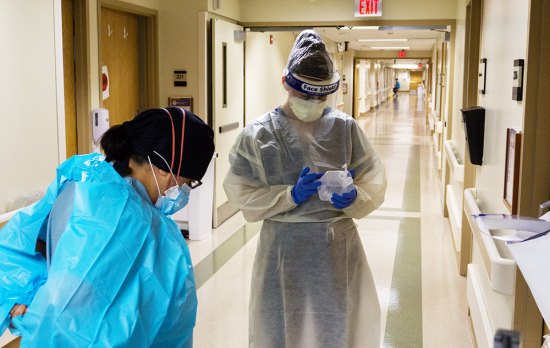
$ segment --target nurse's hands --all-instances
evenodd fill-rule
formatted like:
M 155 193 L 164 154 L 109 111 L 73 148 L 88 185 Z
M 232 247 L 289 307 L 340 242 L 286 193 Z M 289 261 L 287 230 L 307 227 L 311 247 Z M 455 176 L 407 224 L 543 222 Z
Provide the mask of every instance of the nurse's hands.
M 316 180 L 320 179 L 324 174 L 313 173 L 309 173 L 310 169 L 309 167 L 305 167 L 302 171 L 299 178 L 297 184 L 293 188 L 291 192 L 294 202 L 299 205 L 303 203 L 309 199 L 312 195 L 317 193 L 317 189 L 322 183 Z
M 352 191 L 345 193 L 341 195 L 334 193 L 331 198 L 331 201 L 334 207 L 338 209 L 343 209 L 347 207 L 352 204 L 355 200 L 357 196 L 357 190 L 354 188 Z
M 23 315 L 26 313 L 27 309 L 27 305 L 21 304 L 15 304 L 10 311 L 10 317 L 13 318 L 17 317 L 18 316 Z M 14 328 L 13 325 L 10 324 L 10 328 Z

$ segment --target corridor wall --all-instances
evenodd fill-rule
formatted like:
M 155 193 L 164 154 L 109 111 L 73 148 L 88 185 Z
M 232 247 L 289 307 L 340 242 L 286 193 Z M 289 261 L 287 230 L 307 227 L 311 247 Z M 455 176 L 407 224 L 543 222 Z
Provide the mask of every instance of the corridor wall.
M 358 20 L 354 16 L 354 1 L 348 1 L 331 0 L 327 1 L 316 1 L 312 7 L 312 2 L 308 1 L 284 1 L 262 0 L 255 0 L 253 1 L 246 1 L 246 6 L 241 4 L 241 20 L 244 22 L 270 22 L 291 21 L 304 22 L 311 21 L 352 20 Z M 383 16 L 379 19 L 386 20 L 434 19 L 451 19 L 455 17 L 456 5 L 456 0 L 449 0 L 445 1 L 435 0 L 418 0 L 414 1 L 406 0 L 393 0 L 383 2 Z
M 282 85 L 281 79 L 283 75 L 283 71 L 287 63 L 288 55 L 291 49 L 295 39 L 295 33 L 291 32 L 248 32 L 247 37 L 245 53 L 245 86 L 246 90 L 245 97 L 245 120 L 246 124 L 250 123 L 256 118 L 282 104 L 286 99 L 287 94 Z M 270 34 L 273 38 L 273 43 L 270 45 Z
M 486 89 L 486 94 L 479 94 L 479 105 L 486 109 L 485 120 L 485 142 L 482 166 L 476 168 L 476 186 L 478 190 L 478 198 L 482 201 L 487 212 L 509 212 L 503 202 L 506 135 L 506 128 L 522 129 L 523 106 L 522 102 L 512 100 L 513 69 L 514 59 L 526 59 L 528 20 L 528 6 L 511 7 L 502 5 L 500 0 L 484 0 L 480 58 L 487 58 Z
M 47 0 L 31 0 L 27 1 L 0 1 L 0 41 L 3 53 L 0 57 L 0 66 L 2 66 L 2 80 L 0 84 L 0 98 L 3 110 L 0 114 L 0 137 L 2 144 L 0 148 L 0 157 L 2 161 L 0 168 L 0 214 L 10 207 L 16 198 L 34 191 L 44 189 L 54 177 L 56 168 L 65 149 L 60 149 L 59 139 L 65 136 L 60 134 L 59 119 L 65 115 L 58 109 L 59 83 L 56 73 L 60 58 L 55 48 L 55 22 L 60 20 L 60 8 L 55 8 L 55 4 L 60 5 L 60 1 Z
M 464 70 L 465 18 L 466 0 L 459 0 L 457 4 L 457 17 L 455 29 L 455 42 L 454 57 L 450 57 L 454 62 L 454 74 L 450 78 L 453 84 L 453 103 L 450 115 L 448 115 L 448 124 L 451 125 L 450 130 L 445 136 L 447 144 L 443 144 L 452 151 L 445 151 L 445 170 L 449 170 L 449 178 L 447 183 L 445 183 L 445 178 L 442 178 L 445 192 L 445 204 L 448 214 L 452 232 L 453 242 L 457 256 L 461 251 L 462 225 L 462 214 L 464 185 L 465 137 L 460 108 L 462 108 L 462 94 Z

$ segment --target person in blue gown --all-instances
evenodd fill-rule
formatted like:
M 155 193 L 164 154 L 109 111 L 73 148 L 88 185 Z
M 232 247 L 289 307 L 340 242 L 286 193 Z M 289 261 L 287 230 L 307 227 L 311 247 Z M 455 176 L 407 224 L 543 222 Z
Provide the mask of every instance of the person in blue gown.
M 196 115 L 178 108 L 145 110 L 132 120 L 110 128 L 101 139 L 101 146 L 106 156 L 96 153 L 72 157 L 58 167 L 56 177 L 41 200 L 17 213 L 0 231 L 0 334 L 9 327 L 12 332 L 22 336 L 21 347 L 191 347 L 197 307 L 196 287 L 188 248 L 179 228 L 168 216 L 187 205 L 190 190 L 198 186 L 212 158 L 214 147 L 212 130 Z

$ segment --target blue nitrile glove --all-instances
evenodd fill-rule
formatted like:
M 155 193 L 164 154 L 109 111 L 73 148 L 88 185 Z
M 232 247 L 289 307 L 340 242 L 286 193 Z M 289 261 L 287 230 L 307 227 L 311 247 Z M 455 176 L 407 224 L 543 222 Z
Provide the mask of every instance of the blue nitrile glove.
M 354 169 L 348 169 L 348 170 L 350 174 L 353 179 L 355 178 L 355 174 Z
M 298 181 L 291 191 L 294 202 L 299 205 L 303 203 L 309 199 L 312 195 L 317 193 L 317 189 L 322 183 L 316 180 L 320 179 L 324 174 L 309 173 L 310 169 L 309 167 L 304 167 L 301 173 Z
M 354 188 L 352 191 L 345 193 L 341 195 L 334 193 L 332 196 L 331 201 L 334 207 L 338 209 L 343 209 L 347 207 L 353 203 L 357 196 L 357 190 Z

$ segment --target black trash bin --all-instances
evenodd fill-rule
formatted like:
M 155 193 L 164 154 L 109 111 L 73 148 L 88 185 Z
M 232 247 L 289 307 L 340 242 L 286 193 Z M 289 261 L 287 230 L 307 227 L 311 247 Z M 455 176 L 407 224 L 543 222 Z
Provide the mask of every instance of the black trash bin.
M 467 143 L 471 163 L 475 165 L 482 165 L 484 141 L 484 132 L 485 110 L 483 107 L 476 106 L 468 108 L 461 109 Z

